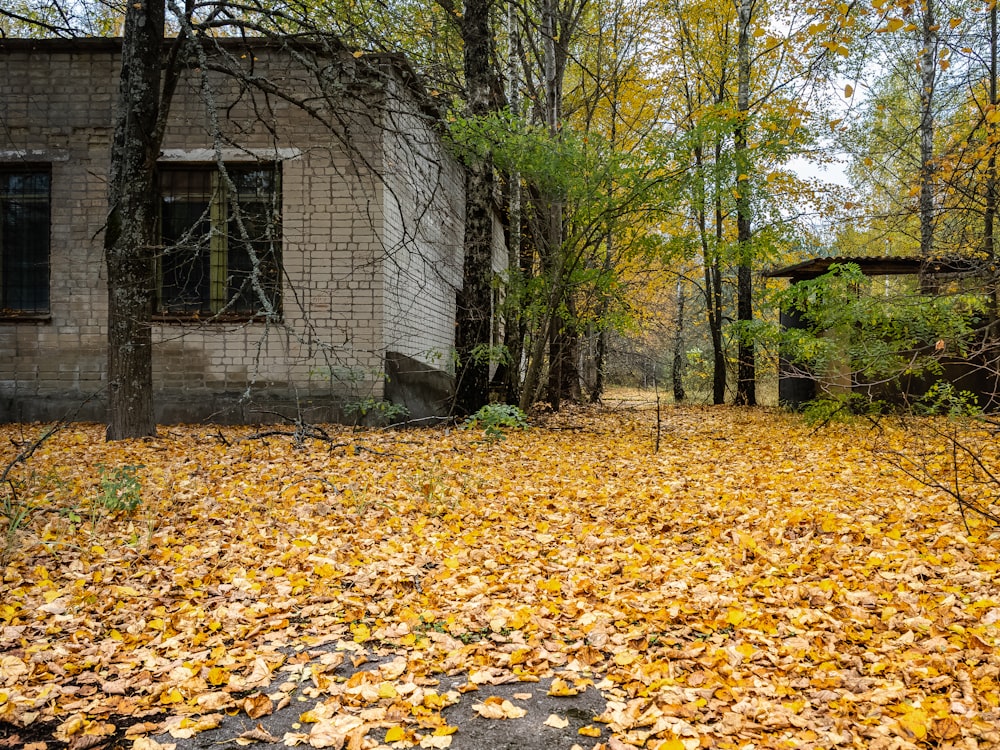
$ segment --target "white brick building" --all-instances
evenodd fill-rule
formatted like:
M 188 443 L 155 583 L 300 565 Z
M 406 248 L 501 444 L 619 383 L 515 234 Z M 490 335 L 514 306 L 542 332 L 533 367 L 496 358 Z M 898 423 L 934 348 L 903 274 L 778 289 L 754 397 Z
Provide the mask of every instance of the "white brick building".
M 292 47 L 260 41 L 218 41 L 208 57 L 190 61 L 174 97 L 159 166 L 162 246 L 157 266 L 154 318 L 154 388 L 158 421 L 266 421 L 278 413 L 319 421 L 343 418 L 345 408 L 365 401 L 402 400 L 414 417 L 443 412 L 452 366 L 456 294 L 462 278 L 464 172 L 439 141 L 436 117 L 405 63 L 396 57 L 324 52 L 317 44 Z M 102 248 L 112 121 L 118 82 L 119 42 L 91 40 L 0 40 L 0 249 L 0 422 L 58 418 L 84 404 L 77 418 L 103 420 L 106 373 L 107 290 Z M 500 271 L 505 256 L 498 226 L 494 268 Z M 238 77 L 217 70 L 238 68 Z

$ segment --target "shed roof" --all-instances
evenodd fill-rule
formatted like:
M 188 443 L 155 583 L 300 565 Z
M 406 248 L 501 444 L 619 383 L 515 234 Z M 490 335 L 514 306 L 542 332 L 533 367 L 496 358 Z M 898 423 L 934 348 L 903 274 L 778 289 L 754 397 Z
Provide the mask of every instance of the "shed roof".
M 951 274 L 966 275 L 973 274 L 980 270 L 982 263 L 973 258 L 955 257 L 939 257 L 927 261 L 914 257 L 895 257 L 891 256 L 871 257 L 856 257 L 839 256 L 815 258 L 765 272 L 765 277 L 778 278 L 788 277 L 794 281 L 812 279 L 828 272 L 832 265 L 856 264 L 864 275 L 869 276 L 917 274 L 923 269 L 926 273 L 939 276 Z

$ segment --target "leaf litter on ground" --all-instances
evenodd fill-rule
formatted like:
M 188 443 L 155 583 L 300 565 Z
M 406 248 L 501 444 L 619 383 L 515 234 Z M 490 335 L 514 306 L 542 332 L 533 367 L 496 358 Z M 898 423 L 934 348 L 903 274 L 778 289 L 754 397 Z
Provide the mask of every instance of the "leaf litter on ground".
M 53 728 L 52 741 L 83 749 L 121 732 L 137 748 L 155 747 L 154 735 L 193 736 L 239 710 L 255 720 L 291 700 L 302 702 L 301 727 L 283 737 L 284 744 L 317 747 L 448 747 L 455 730 L 441 712 L 462 700 L 481 715 L 517 722 L 520 708 L 489 693 L 490 685 L 550 679 L 549 696 L 600 689 L 608 709 L 580 730 L 581 747 L 605 728 L 608 748 L 784 747 L 1000 747 L 1000 536 L 984 525 L 967 532 L 948 500 L 874 459 L 864 425 L 837 425 L 816 433 L 793 416 L 771 411 L 686 407 L 666 411 L 659 453 L 653 453 L 655 414 L 647 409 L 571 409 L 493 443 L 473 431 L 439 428 L 397 431 L 327 428 L 331 440 L 254 439 L 250 428 L 164 427 L 158 438 L 106 444 L 100 425 L 74 425 L 48 440 L 16 474 L 18 497 L 35 507 L 9 558 L 0 590 L 0 725 L 13 737 L 37 724 Z M 94 506 L 103 467 L 136 466 L 142 500 L 133 513 L 103 512 Z M 36 426 L 0 426 L 5 463 Z M 383 661 L 345 677 L 336 670 L 346 661 L 359 668 L 377 650 Z M 468 675 L 458 690 L 437 691 L 441 674 Z

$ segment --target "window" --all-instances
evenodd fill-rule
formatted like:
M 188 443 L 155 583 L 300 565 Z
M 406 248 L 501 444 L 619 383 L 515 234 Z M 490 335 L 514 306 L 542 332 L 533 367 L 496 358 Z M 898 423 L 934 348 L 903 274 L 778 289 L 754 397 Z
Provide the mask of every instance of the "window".
M 49 308 L 50 175 L 48 169 L 0 166 L 0 266 L 0 316 L 25 316 L 48 314 Z
M 162 252 L 158 264 L 158 312 L 169 315 L 245 317 L 280 313 L 280 195 L 275 165 L 226 165 L 222 170 L 209 166 L 160 167 L 161 225 Z

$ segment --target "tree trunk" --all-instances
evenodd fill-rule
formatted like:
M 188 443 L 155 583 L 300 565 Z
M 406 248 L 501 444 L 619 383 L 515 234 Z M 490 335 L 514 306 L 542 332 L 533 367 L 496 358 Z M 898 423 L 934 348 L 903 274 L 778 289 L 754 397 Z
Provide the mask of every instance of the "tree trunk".
M 738 260 L 737 281 L 737 318 L 739 322 L 747 325 L 753 320 L 752 289 L 751 209 L 749 183 L 749 163 L 747 135 L 749 107 L 750 65 L 750 26 L 753 0 L 738 0 L 739 30 L 737 57 L 737 111 L 738 123 L 735 132 L 735 155 L 737 171 L 736 196 Z M 748 331 L 742 330 L 739 342 L 736 404 L 752 406 L 756 405 L 755 379 L 755 349 Z
M 463 413 L 472 413 L 489 402 L 489 378 L 490 358 L 484 349 L 491 344 L 492 320 L 492 212 L 494 177 L 492 158 L 487 155 L 467 165 L 463 284 L 457 300 L 456 347 L 458 362 L 456 378 L 456 406 Z M 492 110 L 490 93 L 493 80 L 489 18 L 490 0 L 466 0 L 462 22 L 462 34 L 464 45 L 464 69 L 469 113 L 474 117 L 486 115 Z
M 920 182 L 919 205 L 920 231 L 920 252 L 922 260 L 927 261 L 933 256 L 935 214 L 934 205 L 934 181 L 935 177 L 934 156 L 934 101 L 937 67 L 937 29 L 935 25 L 933 0 L 925 0 L 922 16 L 922 48 L 920 56 L 920 76 L 921 80 L 920 99 L 921 116 L 919 128 L 920 140 Z
M 598 333 L 597 340 L 595 358 L 595 373 L 594 388 L 590 395 L 590 402 L 594 404 L 600 403 L 604 393 L 605 387 L 605 366 L 607 351 L 607 329 L 602 327 Z
M 721 270 L 719 252 L 724 234 L 723 227 L 724 216 L 718 172 L 716 171 L 714 204 L 715 230 L 715 253 L 710 253 L 709 242 L 706 225 L 706 213 L 703 199 L 701 203 L 703 207 L 698 216 L 704 266 L 706 309 L 713 354 L 713 405 L 721 405 L 725 403 L 727 372 L 722 332 L 722 314 L 723 310 Z M 716 164 L 720 161 L 722 147 L 721 137 L 717 137 L 714 149 Z M 702 163 L 702 151 L 700 145 L 696 151 L 696 162 L 700 170 Z
M 109 390 L 107 436 L 108 441 L 156 435 L 156 427 L 153 404 L 151 320 L 155 266 L 157 204 L 156 193 L 156 164 L 160 148 L 159 107 L 164 21 L 164 0 L 149 0 L 127 4 L 118 100 L 112 145 L 109 186 L 109 207 L 105 237 L 105 252 L 108 277 L 108 384 Z
M 569 320 L 563 326 L 553 326 L 550 338 L 549 361 L 548 397 L 553 409 L 558 411 L 563 401 L 579 402 L 582 396 L 578 363 L 580 352 L 580 335 L 573 325 L 575 318 L 575 305 L 570 295 L 566 299 L 567 316 Z
M 997 140 L 997 123 L 987 122 L 986 140 L 989 150 L 984 188 L 985 194 L 983 243 L 986 257 L 991 259 L 994 269 L 991 274 L 991 289 L 992 317 L 990 334 L 995 339 L 1000 337 L 1000 291 L 1000 269 L 997 269 L 998 254 L 995 239 L 995 228 L 998 204 L 998 197 Z M 989 43 L 989 103 L 995 111 L 1000 105 L 998 97 L 998 11 L 995 2 L 990 10 Z
M 678 279 L 676 283 L 676 302 L 675 333 L 673 345 L 673 355 L 671 372 L 674 401 L 678 403 L 683 402 L 686 396 L 683 383 L 684 357 L 683 347 L 684 341 L 684 312 L 685 300 L 682 280 Z

